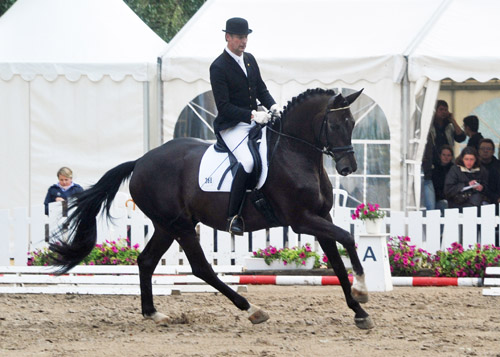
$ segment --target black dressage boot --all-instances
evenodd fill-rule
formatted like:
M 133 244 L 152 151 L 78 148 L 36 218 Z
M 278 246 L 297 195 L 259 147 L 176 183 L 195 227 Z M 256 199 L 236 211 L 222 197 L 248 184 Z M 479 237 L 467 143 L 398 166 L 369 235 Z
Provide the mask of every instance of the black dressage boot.
M 245 199 L 246 195 L 246 187 L 249 174 L 246 172 L 241 164 L 238 164 L 238 168 L 232 183 L 228 211 L 228 219 L 227 230 L 231 233 L 235 235 L 243 235 L 244 231 L 244 222 L 241 213 Z

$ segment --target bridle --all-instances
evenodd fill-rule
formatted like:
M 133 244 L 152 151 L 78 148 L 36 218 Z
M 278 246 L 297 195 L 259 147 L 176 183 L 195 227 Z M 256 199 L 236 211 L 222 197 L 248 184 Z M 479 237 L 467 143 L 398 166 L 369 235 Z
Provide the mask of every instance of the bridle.
M 331 147 L 330 143 L 328 140 L 328 127 L 327 123 L 328 119 L 328 114 L 331 112 L 348 109 L 351 107 L 347 106 L 346 107 L 336 108 L 328 110 L 325 114 L 323 118 L 318 137 L 316 141 L 320 145 L 314 145 L 309 142 L 297 137 L 283 133 L 281 131 L 281 126 L 279 131 L 274 130 L 270 125 L 267 126 L 268 130 L 273 132 L 279 136 L 274 148 L 273 151 L 274 152 L 278 144 L 279 138 L 281 136 L 300 142 L 316 150 L 333 158 L 335 154 L 339 154 L 355 153 L 352 145 L 341 146 L 335 147 Z M 321 145 L 321 138 L 323 134 L 323 130 L 326 140 L 326 146 Z M 276 115 L 273 115 L 271 122 L 275 123 L 275 120 L 280 120 L 280 117 Z
M 323 128 L 325 128 L 324 132 L 326 143 L 326 151 L 323 147 L 322 152 L 328 155 L 333 157 L 334 153 L 340 153 L 344 154 L 349 153 L 354 153 L 353 145 L 342 146 L 336 147 L 332 147 L 328 139 L 328 127 L 327 123 L 328 117 L 328 113 L 336 111 L 345 110 L 351 108 L 348 106 L 344 107 L 331 109 L 326 112 L 322 121 L 321 128 L 320 127 L 319 137 L 317 141 L 321 144 L 321 137 L 323 132 Z

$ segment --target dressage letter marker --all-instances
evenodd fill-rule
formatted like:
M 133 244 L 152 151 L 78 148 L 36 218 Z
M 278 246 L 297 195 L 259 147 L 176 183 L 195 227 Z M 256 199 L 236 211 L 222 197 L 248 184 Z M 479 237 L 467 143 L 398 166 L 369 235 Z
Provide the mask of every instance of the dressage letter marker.
M 361 234 L 359 237 L 358 247 L 357 251 L 364 269 L 366 287 L 369 292 L 380 292 L 393 290 L 387 247 L 386 234 Z

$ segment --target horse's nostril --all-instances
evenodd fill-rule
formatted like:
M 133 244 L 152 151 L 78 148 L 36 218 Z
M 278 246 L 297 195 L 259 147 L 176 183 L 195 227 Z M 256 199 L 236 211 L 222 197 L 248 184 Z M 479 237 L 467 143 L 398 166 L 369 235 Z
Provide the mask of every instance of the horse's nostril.
M 348 168 L 343 168 L 345 169 L 341 170 L 341 175 L 346 176 L 352 173 L 352 171 Z

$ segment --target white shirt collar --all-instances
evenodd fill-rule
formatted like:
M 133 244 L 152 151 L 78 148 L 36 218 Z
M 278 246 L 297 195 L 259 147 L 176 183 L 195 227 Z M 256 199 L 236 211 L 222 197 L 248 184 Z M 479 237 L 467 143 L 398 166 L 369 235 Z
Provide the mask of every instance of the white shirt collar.
M 246 76 L 247 74 L 247 70 L 246 70 L 244 61 L 243 52 L 241 56 L 238 56 L 231 51 L 226 47 L 225 49 L 228 54 L 237 62 L 242 69 Z

